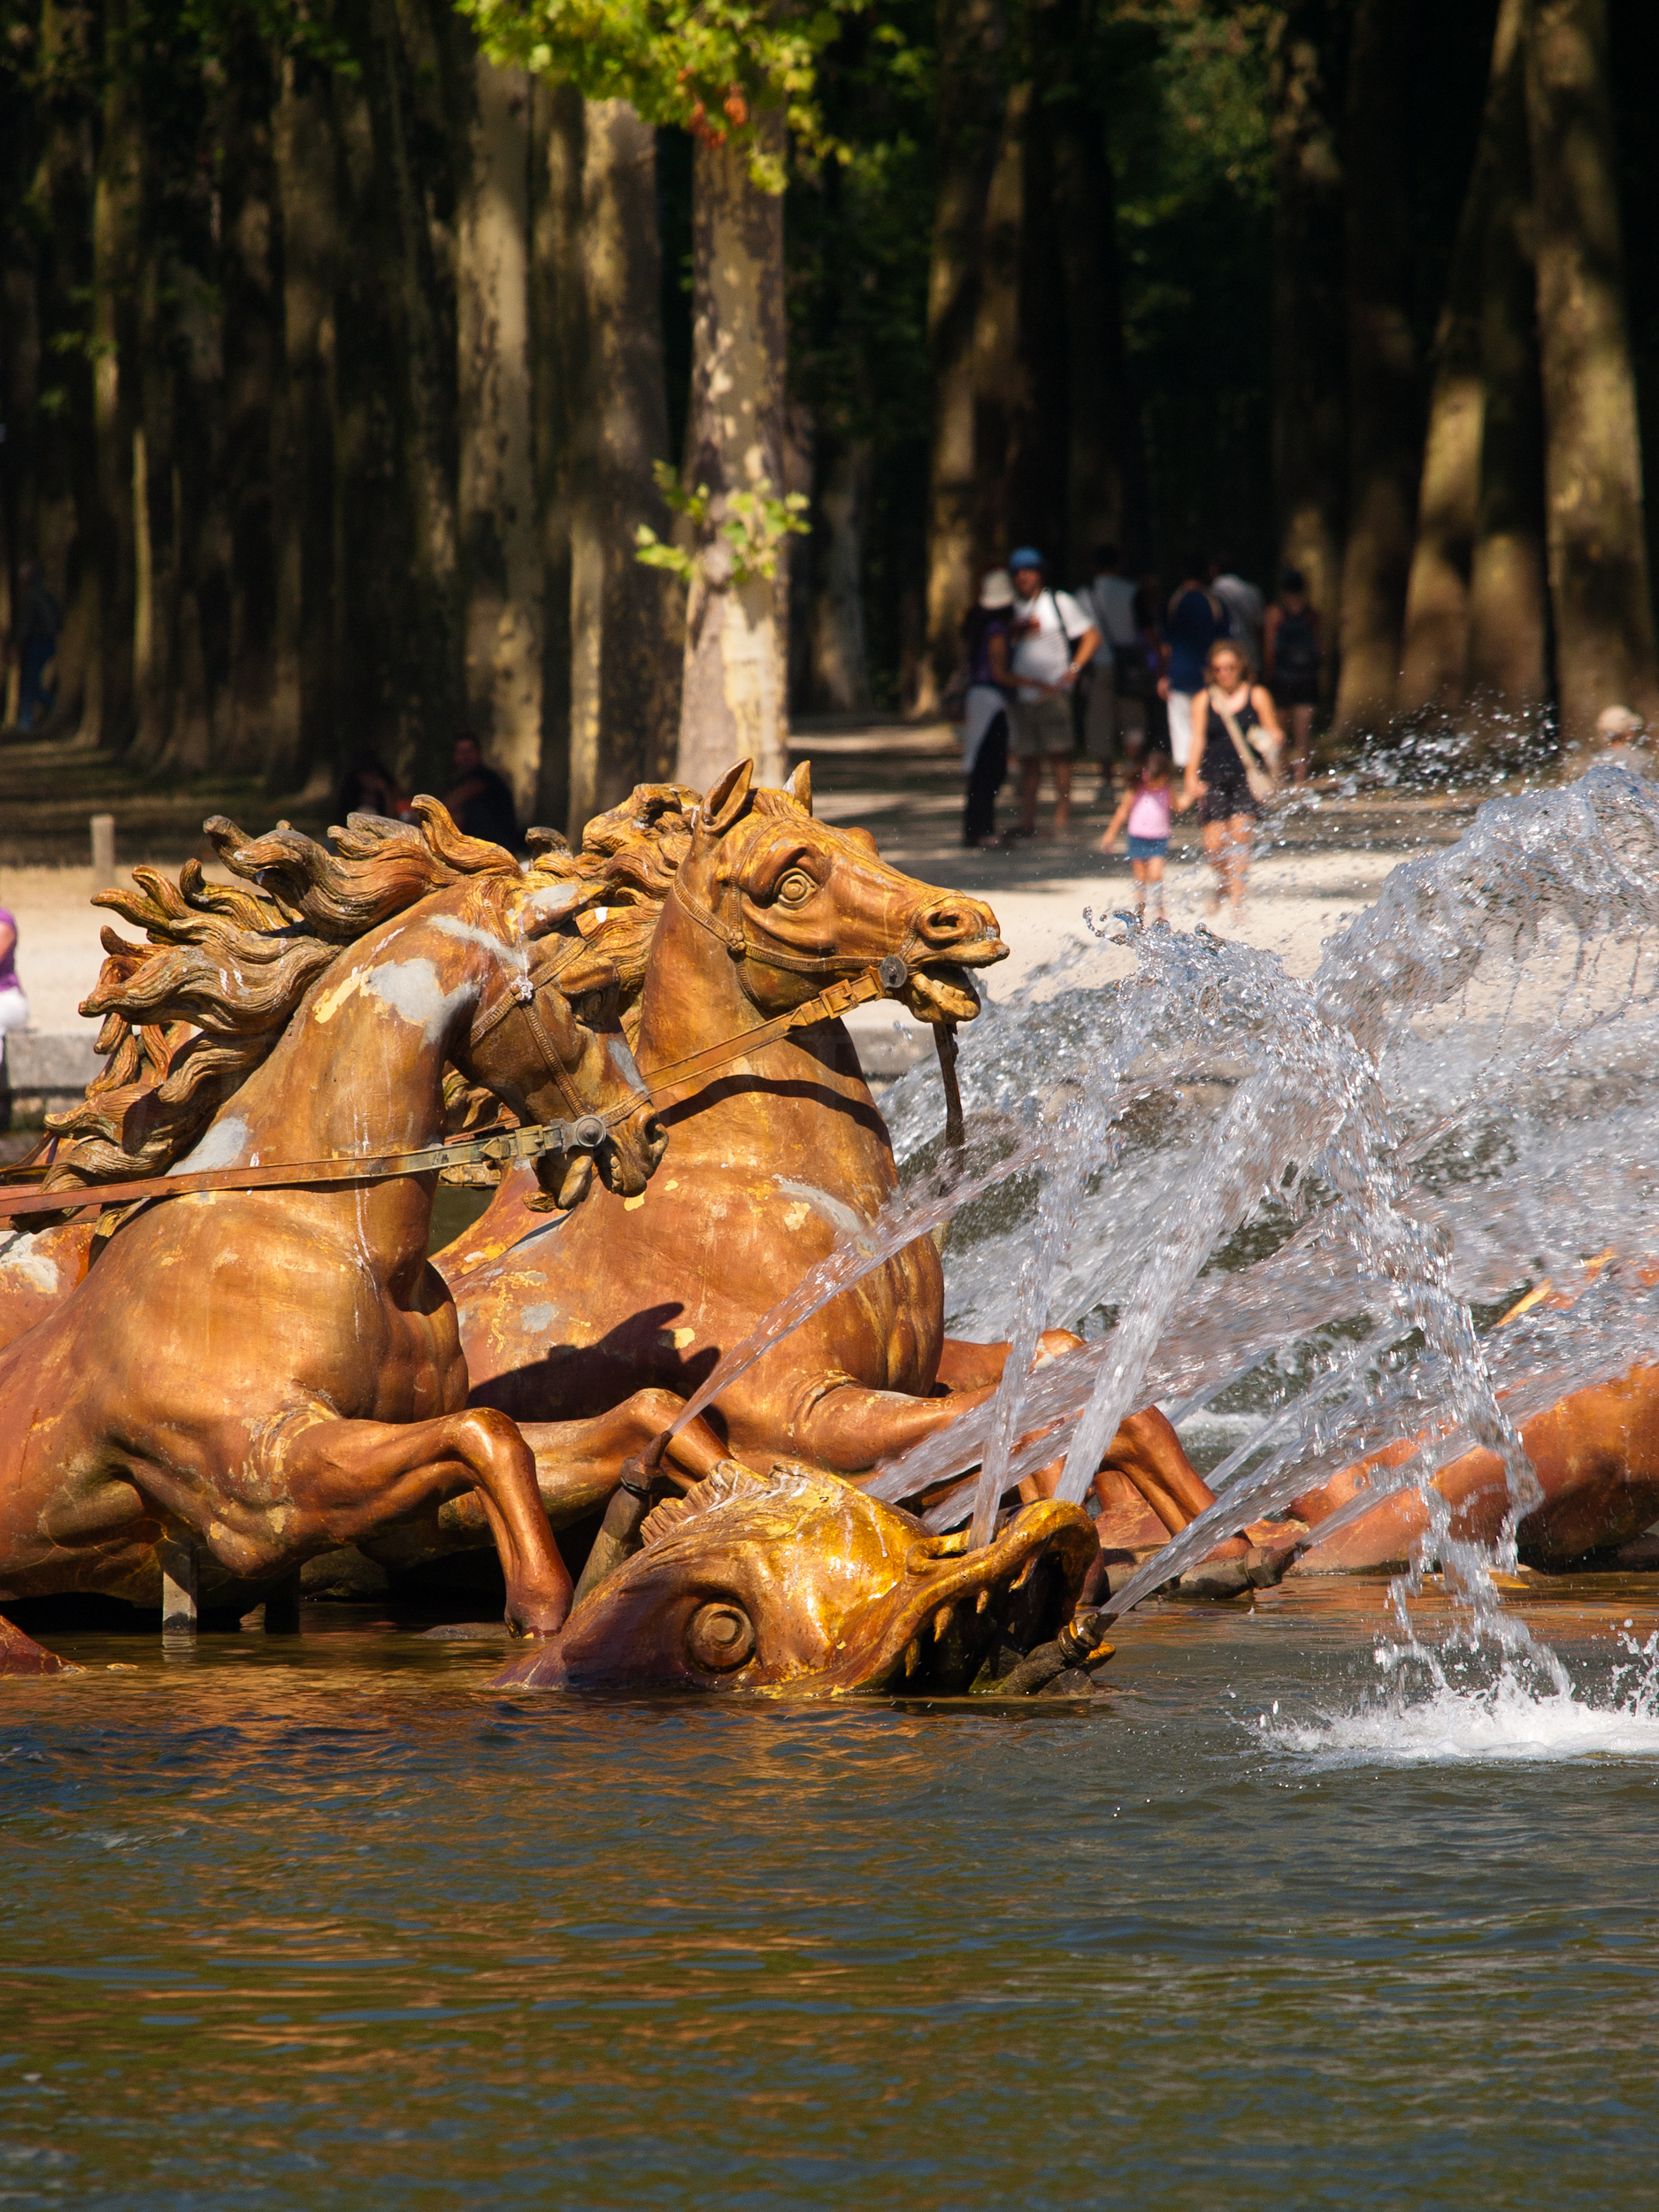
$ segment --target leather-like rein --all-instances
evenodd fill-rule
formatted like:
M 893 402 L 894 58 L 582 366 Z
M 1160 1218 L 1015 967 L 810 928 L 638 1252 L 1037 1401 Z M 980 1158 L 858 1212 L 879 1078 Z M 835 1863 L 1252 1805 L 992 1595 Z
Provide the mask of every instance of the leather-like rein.
M 394 1179 L 466 1164 L 528 1161 L 549 1152 L 595 1151 L 604 1141 L 611 1125 L 639 1110 L 633 1102 L 603 1114 L 589 1113 L 569 1122 L 554 1121 L 405 1151 L 167 1174 L 137 1180 L 57 1188 L 0 1189 L 0 1219 L 36 1213 L 68 1213 L 101 1206 L 195 1193 L 308 1187 Z M 690 1081 L 701 1081 L 792 1029 L 841 1017 L 852 1007 L 901 990 L 910 973 L 907 963 L 891 954 L 861 975 L 833 983 L 814 998 L 726 1041 L 657 1070 L 644 1088 L 653 1101 Z

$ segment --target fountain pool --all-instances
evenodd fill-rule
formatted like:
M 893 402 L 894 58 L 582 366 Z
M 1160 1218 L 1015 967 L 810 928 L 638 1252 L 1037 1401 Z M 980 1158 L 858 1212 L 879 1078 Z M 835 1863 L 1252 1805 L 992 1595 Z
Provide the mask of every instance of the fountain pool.
M 1118 1694 L 1089 1706 L 764 1708 L 503 1696 L 486 1687 L 496 1653 L 309 1613 L 298 1642 L 204 1634 L 184 1657 L 139 1636 L 59 1638 L 84 1676 L 9 1686 L 0 1733 L 6 2003 L 0 2047 L 0 2186 L 6 2206 L 328 2212 L 467 2206 L 1048 2208 L 1057 2202 L 1169 2208 L 1637 2202 L 1650 2184 L 1659 2097 L 1658 1714 L 1632 1677 L 1612 1686 L 1624 1621 L 1653 1624 L 1647 1583 L 1595 1577 L 1516 1601 L 1579 1684 L 1577 1707 L 1499 1717 L 1450 1694 L 1411 1737 L 1374 1724 L 1386 1586 L 1348 1581 L 1263 1593 L 1252 1612 L 1153 1603 L 1113 1662 Z

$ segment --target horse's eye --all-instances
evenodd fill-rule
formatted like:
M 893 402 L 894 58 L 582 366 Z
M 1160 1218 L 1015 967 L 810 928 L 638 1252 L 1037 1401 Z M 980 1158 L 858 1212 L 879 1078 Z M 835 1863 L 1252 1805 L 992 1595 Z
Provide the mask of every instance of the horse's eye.
M 687 1651 L 694 1664 L 710 1672 L 728 1671 L 741 1666 L 753 1655 L 756 1642 L 754 1626 L 741 1608 L 726 1601 L 703 1604 L 692 1617 L 687 1631 Z
M 787 872 L 777 885 L 776 896 L 781 901 L 790 903 L 798 903 L 811 896 L 818 887 L 813 878 L 803 869 L 793 868 Z

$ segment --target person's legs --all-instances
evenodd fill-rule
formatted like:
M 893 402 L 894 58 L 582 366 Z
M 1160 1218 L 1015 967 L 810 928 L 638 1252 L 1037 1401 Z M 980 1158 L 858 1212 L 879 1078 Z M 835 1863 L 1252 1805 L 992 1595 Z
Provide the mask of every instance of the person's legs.
M 1116 733 L 1119 757 L 1126 769 L 1137 768 L 1147 749 L 1147 703 L 1140 697 L 1127 697 L 1119 693 L 1117 703 Z
M 1164 859 L 1160 855 L 1141 864 L 1136 872 L 1140 876 L 1144 869 L 1142 880 L 1148 890 L 1155 920 L 1164 920 Z M 1143 892 L 1143 901 L 1147 900 L 1147 894 Z
M 1020 833 L 1029 837 L 1034 831 L 1041 772 L 1041 757 L 1032 757 L 1020 759 Z
M 1147 898 L 1147 887 L 1149 869 L 1153 864 L 1139 859 L 1132 861 L 1132 873 L 1136 886 L 1135 910 L 1137 918 L 1144 918 Z
M 1016 834 L 1028 836 L 1033 833 L 1044 740 L 1039 710 L 1041 702 L 1014 699 L 1008 706 L 1008 748 L 1010 764 L 1018 764 L 1020 815 Z
M 1314 707 L 1310 703 L 1294 705 L 1289 710 L 1290 735 L 1294 763 L 1294 780 L 1297 787 L 1304 785 L 1309 778 Z
M 1206 856 L 1216 875 L 1216 885 L 1206 897 L 1206 911 L 1213 915 L 1219 910 L 1227 885 L 1225 826 L 1221 821 L 1207 820 L 1202 825 L 1202 840 Z
M 1178 769 L 1184 769 L 1187 764 L 1192 745 L 1192 710 L 1194 695 L 1171 690 L 1167 703 L 1171 757 Z
M 1245 896 L 1254 825 L 1252 817 L 1236 814 L 1226 823 L 1225 861 L 1225 872 L 1230 904 L 1235 909 L 1242 907 Z
M 995 838 L 995 796 L 1006 777 L 1008 737 L 1007 715 L 999 711 L 983 734 L 967 783 L 964 819 L 964 843 L 971 848 L 983 845 Z
M 1072 773 L 1072 757 L 1069 753 L 1051 755 L 1049 764 L 1056 788 L 1056 806 L 1054 826 L 1056 836 L 1063 834 L 1069 829 Z

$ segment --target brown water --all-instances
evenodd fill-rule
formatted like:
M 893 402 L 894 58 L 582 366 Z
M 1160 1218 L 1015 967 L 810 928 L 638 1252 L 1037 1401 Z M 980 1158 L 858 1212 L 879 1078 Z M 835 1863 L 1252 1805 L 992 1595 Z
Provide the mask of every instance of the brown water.
M 498 1652 L 374 1628 L 370 1616 L 313 1607 L 299 1640 L 206 1635 L 185 1655 L 140 1637 L 57 1638 L 90 1671 L 68 1681 L 1 1685 L 0 2206 L 142 2208 L 821 2207 L 1611 2206 L 1647 2200 L 1659 2144 L 1659 1721 L 1612 1730 L 1524 1715 L 1502 1757 L 1455 1709 L 1400 1758 L 1317 1721 L 1373 1701 L 1380 1586 L 1271 1594 L 1252 1613 L 1168 1607 L 1124 1629 L 1113 1700 L 1026 1709 L 589 1702 L 491 1693 Z M 1584 1686 L 1606 1685 L 1617 1624 L 1655 1625 L 1652 1586 L 1600 1583 L 1526 1601 Z

